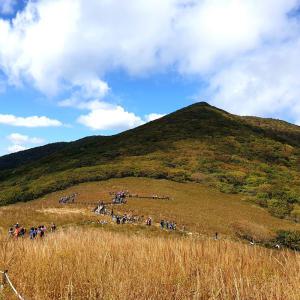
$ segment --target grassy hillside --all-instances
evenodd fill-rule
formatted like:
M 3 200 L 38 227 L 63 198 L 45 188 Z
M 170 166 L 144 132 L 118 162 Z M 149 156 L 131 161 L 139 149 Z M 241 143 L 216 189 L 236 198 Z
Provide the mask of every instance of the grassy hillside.
M 300 224 L 296 224 L 289 220 L 281 220 L 268 214 L 264 209 L 250 203 L 239 195 L 233 195 L 225 194 L 197 183 L 177 183 L 173 181 L 142 178 L 124 178 L 90 183 L 85 183 L 71 187 L 65 190 L 52 193 L 33 201 L 0 207 L 0 232 L 4 234 L 11 225 L 17 222 L 29 228 L 34 224 L 44 224 L 48 227 L 54 221 L 59 227 L 80 226 L 94 226 L 100 220 L 109 221 L 104 229 L 113 230 L 122 230 L 143 233 L 146 229 L 144 220 L 151 215 L 155 226 L 146 234 L 163 235 L 166 233 L 158 228 L 161 219 L 177 222 L 179 233 L 184 227 L 186 232 L 192 232 L 195 236 L 213 237 L 216 231 L 223 238 L 238 239 L 246 237 L 262 243 L 274 240 L 279 230 L 289 231 L 300 230 Z M 97 203 L 101 200 L 108 202 L 112 199 L 108 192 L 117 190 L 128 190 L 132 193 L 136 193 L 140 195 L 168 195 L 172 200 L 151 200 L 129 198 L 127 205 L 114 206 L 114 212 L 118 214 L 137 215 L 142 217 L 139 224 L 119 226 L 112 224 L 110 217 L 98 216 L 91 212 L 95 206 L 87 203 Z M 78 193 L 77 204 L 62 205 L 57 202 L 63 195 Z
M 159 179 L 164 178 L 179 182 L 194 181 L 216 188 L 222 192 L 243 194 L 256 203 L 265 208 L 273 215 L 282 218 L 290 218 L 296 221 L 300 218 L 300 133 L 299 127 L 280 121 L 248 117 L 235 116 L 204 103 L 197 103 L 157 120 L 120 134 L 108 137 L 88 137 L 74 142 L 61 145 L 57 149 L 39 157 L 34 154 L 34 149 L 0 158 L 0 202 L 4 204 L 33 199 L 54 191 L 82 182 L 124 177 L 146 177 Z M 20 163 L 20 156 L 26 156 L 24 163 Z
M 27 299 L 225 299 L 276 299 L 299 300 L 298 284 L 300 279 L 299 252 L 287 250 L 284 246 L 278 250 L 273 247 L 278 242 L 283 246 L 291 241 L 291 236 L 279 241 L 282 235 L 278 235 L 278 231 L 290 232 L 300 229 L 300 224 L 296 224 L 289 220 L 281 220 L 268 214 L 265 210 L 248 202 L 240 195 L 225 194 L 202 184 L 189 182 L 180 183 L 163 179 L 135 178 L 130 177 L 89 183 L 84 183 L 46 195 L 39 199 L 0 207 L 0 270 L 9 270 L 10 277 L 18 291 Z M 91 211 L 96 206 L 88 203 L 110 200 L 109 191 L 126 190 L 141 195 L 169 195 L 171 200 L 128 198 L 127 204 L 114 206 L 114 212 L 118 214 L 137 215 L 142 218 L 137 223 L 118 225 L 108 216 L 96 215 Z M 7 238 L 7 229 L 17 222 L 28 228 L 44 224 L 48 229 L 44 238 L 29 239 L 28 234 L 23 238 Z M 74 204 L 58 204 L 59 197 L 78 192 L 78 197 Z M 161 229 L 159 223 L 161 219 L 177 222 L 177 231 Z M 16 299 L 8 285 L 4 289 L 0 289 L 0 299 Z M 51 222 L 56 222 L 57 231 L 50 234 L 49 229 Z M 145 219 L 151 216 L 153 220 L 151 227 L 145 225 Z M 248 239 L 256 241 L 254 246 L 249 245 Z M 214 240 L 215 232 L 219 233 L 218 240 Z M 267 250 L 263 245 L 274 248 Z M 106 221 L 106 225 L 99 222 Z

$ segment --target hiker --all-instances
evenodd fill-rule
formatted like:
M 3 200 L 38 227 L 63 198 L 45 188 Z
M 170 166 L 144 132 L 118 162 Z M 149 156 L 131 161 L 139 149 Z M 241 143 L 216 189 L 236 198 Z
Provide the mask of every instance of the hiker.
M 53 223 L 52 222 L 51 229 L 50 228 L 51 232 L 55 232 L 56 230 L 56 225 Z
M 44 230 L 43 226 L 39 226 L 38 228 L 38 232 L 37 230 L 39 236 L 41 237 L 39 238 L 43 238 L 45 234 L 45 230 Z
M 118 216 L 117 215 L 116 220 L 117 224 L 120 224 L 120 217 Z
M 36 235 L 36 232 L 34 227 L 31 227 L 30 232 L 29 230 L 29 235 L 31 240 L 35 239 Z
M 18 238 L 20 235 L 20 229 L 19 225 L 16 225 L 15 228 L 14 232 L 15 238 Z
M 215 235 L 215 240 L 218 240 L 218 232 L 216 232 Z
M 19 232 L 19 236 L 22 237 L 24 237 L 26 232 L 26 229 L 23 227 L 21 227 Z
M 160 223 L 161 229 L 165 228 L 164 227 L 164 220 L 161 220 Z
M 8 234 L 9 232 L 9 237 L 13 237 L 14 235 L 14 230 L 12 226 L 11 229 L 10 227 Z

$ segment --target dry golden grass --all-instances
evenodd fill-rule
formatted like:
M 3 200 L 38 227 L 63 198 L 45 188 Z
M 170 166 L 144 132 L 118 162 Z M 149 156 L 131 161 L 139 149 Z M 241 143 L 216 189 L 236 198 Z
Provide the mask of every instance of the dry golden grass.
M 125 190 L 142 195 L 169 195 L 174 200 L 153 200 L 129 199 L 127 205 L 114 207 L 114 211 L 121 213 L 130 213 L 146 217 L 151 216 L 156 224 L 162 219 L 176 221 L 180 230 L 184 226 L 189 231 L 211 236 L 218 231 L 222 236 L 233 237 L 237 234 L 235 224 L 247 224 L 244 228 L 250 234 L 255 230 L 255 235 L 260 236 L 270 232 L 270 236 L 278 230 L 300 230 L 300 225 L 288 220 L 283 220 L 273 217 L 265 210 L 257 206 L 242 200 L 240 195 L 226 195 L 201 184 L 189 183 L 178 183 L 170 181 L 141 178 L 123 178 L 99 182 L 79 184 L 64 191 L 55 192 L 44 197 L 27 203 L 20 203 L 0 208 L 0 232 L 6 233 L 9 227 L 17 222 L 27 227 L 43 224 L 48 225 L 53 221 L 59 226 L 68 225 L 80 225 L 90 222 L 96 222 L 99 218 L 91 212 L 93 206 L 77 204 L 64 206 L 57 203 L 60 196 L 71 194 L 75 192 L 79 193 L 78 202 L 96 202 L 100 200 L 110 201 L 109 191 Z
M 0 242 L 0 269 L 9 269 L 10 276 L 19 291 L 29 299 L 39 299 L 43 300 L 52 299 L 237 299 L 296 300 L 300 299 L 299 287 L 300 277 L 300 254 L 289 251 L 274 251 L 259 247 L 253 247 L 230 241 L 223 240 L 215 241 L 210 239 L 202 240 L 187 238 L 169 239 L 158 237 L 148 238 L 144 236 L 128 235 L 117 233 L 111 233 L 95 229 L 71 229 L 47 235 L 44 240 L 12 240 L 7 243 Z M 6 299 L 15 299 L 10 290 L 5 289 L 2 296 Z
M 27 203 L 20 203 L 0 208 L 0 270 L 9 269 L 10 276 L 19 291 L 29 299 L 45 300 L 50 299 L 222 299 L 299 300 L 300 264 L 300 254 L 285 250 L 281 251 L 270 250 L 257 246 L 253 247 L 233 241 L 237 233 L 241 235 L 250 235 L 257 240 L 267 240 L 278 229 L 300 229 L 299 225 L 287 220 L 281 220 L 271 216 L 263 209 L 244 201 L 237 195 L 226 195 L 199 184 L 174 182 L 141 178 L 125 178 L 92 183 L 85 183 L 44 197 Z M 79 193 L 78 201 L 87 203 L 110 199 L 109 192 L 123 189 L 143 195 L 154 194 L 171 196 L 173 201 L 129 199 L 128 204 L 114 208 L 115 212 L 151 216 L 156 224 L 162 219 L 173 220 L 177 222 L 179 229 L 184 225 L 193 235 L 184 235 L 180 233 L 161 230 L 157 226 L 147 227 L 143 224 L 133 225 L 111 225 L 109 217 L 98 217 L 91 212 L 92 206 L 78 204 L 62 206 L 57 203 L 61 196 L 75 192 Z M 47 234 L 44 240 L 29 241 L 28 237 L 24 239 L 6 241 L 8 228 L 17 221 L 27 228 L 43 224 L 48 227 L 52 221 L 58 225 L 59 231 L 53 234 Z M 5 288 L 0 299 L 15 299 L 10 290 Z M 214 232 L 219 232 L 222 240 L 214 241 L 206 236 L 213 236 Z M 95 223 L 100 219 L 104 219 L 110 223 L 102 226 Z

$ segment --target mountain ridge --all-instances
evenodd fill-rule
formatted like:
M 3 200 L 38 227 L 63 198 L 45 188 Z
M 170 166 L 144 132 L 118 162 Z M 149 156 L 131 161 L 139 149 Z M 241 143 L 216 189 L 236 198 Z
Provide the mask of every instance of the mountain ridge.
M 52 143 L 42 146 L 32 148 L 21 151 L 15 153 L 7 154 L 3 156 L 0 156 L 0 171 L 6 168 L 6 164 L 5 160 L 12 158 L 11 160 L 15 160 L 20 154 L 30 153 L 36 150 L 42 150 L 46 149 L 45 154 L 40 156 L 48 155 L 54 152 L 63 148 L 62 146 L 66 146 L 66 145 L 74 143 L 78 143 L 96 138 L 100 139 L 101 138 L 109 138 L 122 135 L 125 132 L 129 132 L 133 131 L 137 128 L 142 127 L 148 124 L 148 123 L 132 129 L 116 134 L 108 136 L 104 136 L 98 135 L 88 136 L 69 142 L 60 142 Z M 191 109 L 194 107 L 207 107 L 219 111 L 219 112 L 239 118 L 255 126 L 260 127 L 268 127 L 262 125 L 268 122 L 279 123 L 283 124 L 288 127 L 291 127 L 299 132 L 299 138 L 300 136 L 300 126 L 293 124 L 283 120 L 270 118 L 266 118 L 251 116 L 240 116 L 228 113 L 226 111 L 213 106 L 204 101 L 202 102 L 194 103 L 182 109 L 180 109 L 166 116 L 169 116 L 183 110 L 187 109 Z M 12 167 L 17 167 L 13 163 Z M 149 122 L 150 123 L 155 122 L 156 120 Z M 20 163 L 24 163 L 23 159 Z M 35 157 L 34 159 L 39 158 L 41 157 Z M 257 123 L 253 122 L 257 120 Z M 27 159 L 25 159 L 25 162 L 27 162 Z M 164 115 L 161 119 L 165 117 Z
M 260 205 L 267 208 L 271 213 L 280 217 L 291 217 L 298 221 L 300 197 L 300 127 L 278 120 L 237 116 L 203 102 L 196 103 L 138 127 L 112 136 L 91 136 L 67 143 L 54 144 L 17 153 L 0 158 L 0 203 L 9 203 L 33 199 L 47 193 L 82 182 L 132 176 L 137 177 L 164 178 L 176 181 L 195 181 L 210 185 L 226 193 L 242 193 L 252 198 Z M 19 159 L 25 155 L 26 159 Z

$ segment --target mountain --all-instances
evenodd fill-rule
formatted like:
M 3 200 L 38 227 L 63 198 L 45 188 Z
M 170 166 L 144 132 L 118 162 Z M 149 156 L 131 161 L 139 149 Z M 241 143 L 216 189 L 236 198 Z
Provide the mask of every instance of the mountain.
M 0 157 L 0 203 L 5 204 L 33 199 L 45 194 L 83 182 L 103 180 L 110 178 L 131 177 L 146 177 L 159 179 L 163 178 L 181 182 L 186 181 L 194 181 L 208 185 L 227 193 L 243 193 L 251 200 L 265 208 L 272 214 L 281 218 L 291 218 L 297 221 L 300 215 L 300 127 L 279 120 L 237 116 L 203 102 L 192 105 L 136 128 L 113 136 L 91 136 L 73 142 L 53 144 Z

